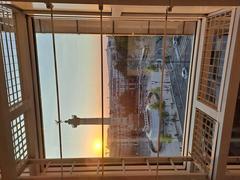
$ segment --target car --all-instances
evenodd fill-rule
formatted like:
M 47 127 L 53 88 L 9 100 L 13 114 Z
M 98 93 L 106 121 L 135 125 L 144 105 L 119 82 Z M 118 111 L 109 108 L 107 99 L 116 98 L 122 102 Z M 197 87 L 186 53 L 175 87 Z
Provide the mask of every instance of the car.
M 152 61 L 151 60 L 150 65 L 154 65 L 155 67 L 160 68 L 160 67 L 162 63 L 162 59 L 157 59 L 154 61 Z
M 181 38 L 179 35 L 178 37 L 174 37 L 173 40 L 173 46 L 175 47 L 179 45 Z
M 162 59 L 159 58 L 158 60 L 157 58 L 155 62 L 161 64 L 162 63 Z
M 182 76 L 185 80 L 188 79 L 188 72 L 186 68 L 184 66 L 182 69 Z
M 178 44 L 177 40 L 174 38 L 173 39 L 173 45 L 175 48 Z

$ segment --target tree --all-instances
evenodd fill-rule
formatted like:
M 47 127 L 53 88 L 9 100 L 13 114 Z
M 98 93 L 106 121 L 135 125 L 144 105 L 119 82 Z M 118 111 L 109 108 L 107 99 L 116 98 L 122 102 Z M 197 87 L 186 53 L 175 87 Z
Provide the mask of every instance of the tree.
M 169 115 L 170 114 L 166 111 L 164 109 L 161 113 L 161 117 L 164 119 L 166 119 Z
M 155 103 L 149 105 L 149 108 L 153 110 L 159 110 L 160 104 L 159 102 L 155 102 Z
M 172 137 L 171 134 L 164 134 L 166 135 L 163 134 L 161 135 L 160 136 L 160 142 L 163 143 L 167 144 L 172 142 L 175 138 Z
M 160 87 L 156 87 L 150 90 L 150 92 L 154 94 L 157 94 L 159 97 L 160 91 Z
M 166 105 L 166 103 L 163 99 L 162 104 L 162 108 L 165 109 Z
M 155 65 L 152 64 L 148 65 L 145 69 L 146 72 L 157 72 L 158 71 L 158 67 Z
M 168 54 L 165 58 L 165 63 L 168 64 L 170 63 L 171 56 L 169 55 Z

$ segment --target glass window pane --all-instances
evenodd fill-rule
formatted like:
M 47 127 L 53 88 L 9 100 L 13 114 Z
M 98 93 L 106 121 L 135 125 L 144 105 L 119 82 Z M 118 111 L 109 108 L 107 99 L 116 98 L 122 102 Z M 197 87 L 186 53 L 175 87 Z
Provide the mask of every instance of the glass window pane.
M 104 120 L 104 157 L 143 156 L 156 156 L 159 147 L 161 156 L 179 156 L 182 150 L 182 139 L 188 81 L 189 77 L 189 69 L 191 58 L 193 36 L 171 36 L 167 38 L 166 64 L 163 66 L 162 58 L 163 54 L 163 36 L 113 36 L 103 35 L 103 58 Z M 101 82 L 100 35 L 56 34 L 56 44 L 58 75 L 62 126 L 63 157 L 101 157 L 102 141 L 101 96 Z M 55 80 L 53 54 L 51 34 L 46 34 L 37 33 L 38 60 L 41 89 L 46 157 L 51 158 L 59 157 L 58 124 L 56 123 L 57 117 Z M 163 94 L 163 101 L 160 100 L 161 72 L 161 67 L 164 67 L 164 79 L 162 84 Z M 163 108 L 160 119 L 160 102 Z M 160 142 L 158 145 L 158 137 L 160 133 Z

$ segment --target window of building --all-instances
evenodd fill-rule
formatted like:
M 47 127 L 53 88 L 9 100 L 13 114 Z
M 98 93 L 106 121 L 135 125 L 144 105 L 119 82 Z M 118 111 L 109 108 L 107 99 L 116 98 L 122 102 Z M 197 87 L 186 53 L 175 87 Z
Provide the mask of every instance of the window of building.
M 195 119 L 194 130 L 193 139 L 192 152 L 192 156 L 200 165 L 204 170 L 204 171 L 208 172 L 210 171 L 211 163 L 213 159 L 213 155 L 214 135 L 217 127 L 217 123 L 216 120 L 215 120 L 205 113 L 198 109 L 196 110 Z
M 25 124 L 24 114 L 21 115 L 15 119 L 11 121 L 12 141 L 13 139 L 14 155 L 16 160 L 21 160 L 26 159 L 28 154 L 27 151 L 27 143 L 26 139 Z
M 1 22 L 0 45 L 1 45 L 3 61 L 4 66 L 6 83 L 8 99 L 9 106 L 12 106 L 22 101 L 22 97 L 21 84 L 20 78 L 19 65 L 16 46 L 15 30 L 14 21 L 12 17 L 12 12 L 10 9 L 3 7 L 2 6 L 0 10 L 3 15 L 4 21 L 2 19 Z
M 227 42 L 229 35 L 230 22 L 231 16 L 231 12 L 227 12 L 213 16 L 207 18 L 205 34 L 205 39 L 204 43 L 201 69 L 200 82 L 198 94 L 198 99 L 211 107 L 216 108 L 218 104 L 219 100 L 221 82 L 222 78 L 223 68 L 225 56 Z

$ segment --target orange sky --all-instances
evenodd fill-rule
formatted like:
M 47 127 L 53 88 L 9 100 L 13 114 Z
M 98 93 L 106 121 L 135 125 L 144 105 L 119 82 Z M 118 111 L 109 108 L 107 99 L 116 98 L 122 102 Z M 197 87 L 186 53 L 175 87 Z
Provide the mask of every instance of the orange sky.
M 101 117 L 101 85 L 100 36 L 96 35 L 63 34 L 62 34 L 60 35 L 56 35 L 56 44 L 59 78 L 60 101 L 61 111 L 61 116 L 63 120 L 69 119 L 73 114 L 83 118 L 86 117 Z M 40 76 L 42 95 L 43 111 L 44 125 L 46 153 L 49 158 L 58 156 L 58 131 L 54 119 L 56 119 L 56 104 L 54 84 L 52 76 L 54 77 L 52 53 L 51 47 L 48 47 L 47 43 L 51 43 L 51 36 L 44 34 L 37 36 L 38 46 L 38 51 L 40 71 Z M 95 145 L 94 142 L 101 140 L 101 126 L 81 126 L 74 129 L 70 126 L 66 124 L 63 124 L 63 153 L 64 157 L 95 157 L 101 155 L 94 149 Z M 108 79 L 106 51 L 107 40 L 105 36 L 104 41 L 104 110 L 105 116 L 109 116 L 109 98 Z M 105 130 L 105 136 L 108 128 L 106 125 Z M 105 145 L 107 139 L 105 138 Z

